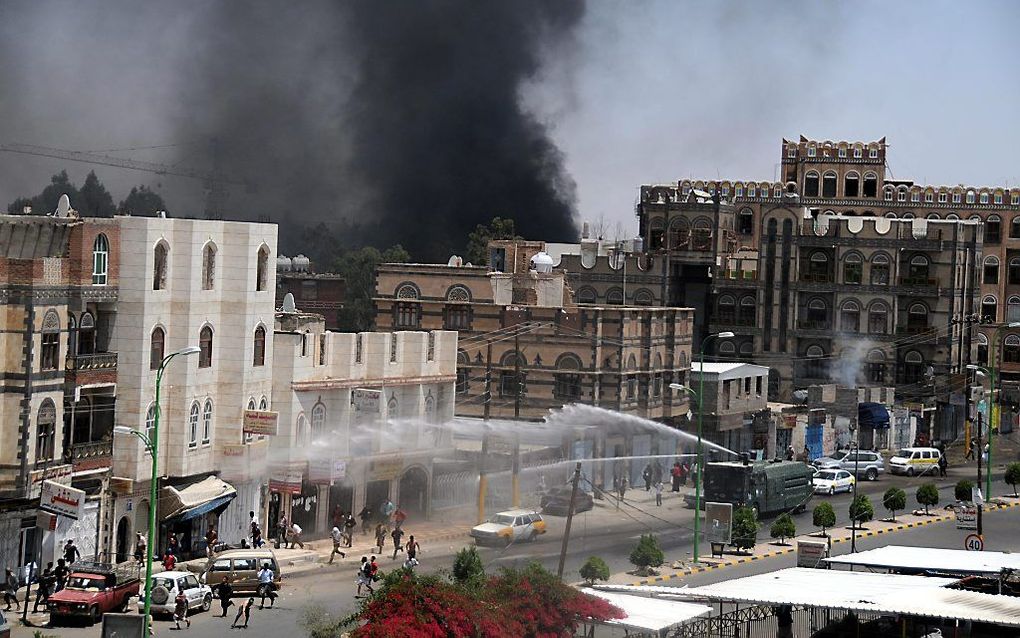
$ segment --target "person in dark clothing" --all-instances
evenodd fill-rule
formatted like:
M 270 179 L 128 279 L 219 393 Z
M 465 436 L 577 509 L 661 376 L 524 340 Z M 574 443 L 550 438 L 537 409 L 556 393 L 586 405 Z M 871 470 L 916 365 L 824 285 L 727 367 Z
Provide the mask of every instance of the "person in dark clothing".
M 948 463 L 946 455 L 945 446 L 940 446 L 940 456 L 938 462 L 938 466 L 941 477 L 946 477 L 947 473 L 947 469 Z
M 775 609 L 778 630 L 777 633 L 777 638 L 793 638 L 793 627 L 792 608 L 788 605 L 782 605 Z
M 393 559 L 395 560 L 398 552 L 403 550 L 402 543 L 401 543 L 403 534 L 404 534 L 403 530 L 396 528 L 391 532 L 391 536 L 393 541 L 394 548 L 393 553 Z
M 232 586 L 229 584 L 226 576 L 224 576 L 214 589 L 215 594 L 219 600 L 222 612 L 221 617 L 226 617 L 228 608 L 233 604 L 232 600 L 233 592 Z
M 33 608 L 33 613 L 38 613 L 38 608 L 41 601 L 45 607 L 51 594 L 54 582 L 54 578 L 52 570 L 53 566 L 53 562 L 50 562 L 39 577 L 37 593 Z
M 642 473 L 642 478 L 644 482 L 646 492 L 650 491 L 652 483 L 652 468 L 650 463 L 645 465 L 645 467 Z
M 54 570 L 54 575 L 56 586 L 54 591 L 58 592 L 65 588 L 70 571 L 66 564 L 65 559 L 61 558 L 57 562 L 57 566 Z
M 344 536 L 346 547 L 351 548 L 353 543 L 353 530 L 357 527 L 357 522 L 352 512 L 346 515 L 343 527 Z
M 4 611 L 9 611 L 13 601 L 16 611 L 20 607 L 17 595 L 19 585 L 19 581 L 17 576 L 12 569 L 7 568 L 5 575 L 5 584 L 4 601 L 6 605 Z
M 372 519 L 372 509 L 366 504 L 360 511 L 358 516 L 361 521 L 361 530 L 363 535 L 367 535 Z
M 71 565 L 77 560 L 81 558 L 80 552 L 72 539 L 68 539 L 63 549 L 63 555 L 67 565 Z

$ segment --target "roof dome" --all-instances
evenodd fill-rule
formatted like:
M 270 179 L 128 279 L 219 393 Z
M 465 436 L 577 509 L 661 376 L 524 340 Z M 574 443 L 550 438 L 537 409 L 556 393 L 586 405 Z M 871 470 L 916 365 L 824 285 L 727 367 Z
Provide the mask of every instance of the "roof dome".
M 533 256 L 531 260 L 531 264 L 534 270 L 541 273 L 548 273 L 552 272 L 554 262 L 552 257 L 545 252 L 539 252 Z

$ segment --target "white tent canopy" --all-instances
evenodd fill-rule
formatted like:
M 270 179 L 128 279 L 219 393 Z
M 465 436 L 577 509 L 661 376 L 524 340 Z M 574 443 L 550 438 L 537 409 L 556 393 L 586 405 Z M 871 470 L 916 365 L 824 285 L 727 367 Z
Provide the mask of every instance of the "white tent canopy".
M 988 551 L 977 552 L 961 550 L 906 546 L 886 546 L 870 550 L 826 559 L 829 564 L 853 565 L 900 570 L 930 571 L 951 574 L 967 575 L 976 574 L 998 574 L 1003 570 L 1020 570 L 1020 554 Z
M 602 591 L 591 589 L 583 589 L 584 592 L 602 598 L 622 610 L 626 614 L 625 618 L 607 621 L 606 625 L 613 625 L 643 632 L 659 633 L 694 619 L 709 615 L 712 611 L 712 607 L 706 605 Z

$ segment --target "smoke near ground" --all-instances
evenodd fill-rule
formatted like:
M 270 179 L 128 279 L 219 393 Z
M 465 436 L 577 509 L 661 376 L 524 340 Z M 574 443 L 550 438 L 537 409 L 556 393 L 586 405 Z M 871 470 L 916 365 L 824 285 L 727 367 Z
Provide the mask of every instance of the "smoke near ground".
M 581 0 L 371 2 L 307 0 L 300 3 L 225 0 L 143 4 L 118 0 L 71 2 L 40 1 L 0 3 L 0 140 L 79 150 L 132 149 L 109 154 L 185 166 L 218 168 L 228 175 L 252 181 L 257 189 L 231 188 L 226 217 L 280 221 L 282 237 L 297 237 L 300 227 L 319 222 L 356 221 L 364 238 L 378 245 L 401 242 L 419 259 L 443 259 L 463 248 L 469 230 L 495 216 L 515 217 L 521 235 L 550 240 L 574 238 L 574 185 L 545 126 L 522 104 L 521 91 L 540 78 L 544 62 L 568 50 L 585 8 Z M 92 167 L 119 198 L 134 184 L 147 183 L 159 188 L 173 214 L 201 216 L 205 195 L 201 183 L 81 165 L 81 176 Z M 57 161 L 0 154 L 0 196 L 7 201 L 37 192 L 54 172 L 67 167 L 78 182 L 77 166 Z

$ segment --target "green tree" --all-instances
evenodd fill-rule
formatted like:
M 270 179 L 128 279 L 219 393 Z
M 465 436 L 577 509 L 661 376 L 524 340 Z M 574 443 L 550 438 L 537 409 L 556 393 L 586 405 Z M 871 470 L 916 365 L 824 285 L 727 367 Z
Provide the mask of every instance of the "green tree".
M 919 504 L 924 506 L 925 511 L 925 515 L 929 515 L 929 506 L 934 506 L 938 504 L 939 500 L 939 495 L 937 487 L 934 483 L 929 482 L 921 485 L 917 490 L 915 496 L 916 500 Z
M 132 188 L 127 197 L 121 201 L 118 207 L 119 212 L 127 214 L 143 216 L 149 216 L 155 214 L 157 211 L 166 210 L 164 202 L 161 196 L 157 193 L 144 185 Z
M 957 482 L 954 488 L 954 495 L 957 501 L 961 501 L 968 502 L 972 500 L 974 483 L 966 478 Z
M 812 522 L 815 527 L 821 528 L 823 536 L 826 535 L 826 529 L 834 526 L 836 522 L 836 514 L 831 504 L 827 502 L 823 502 L 816 506 L 813 511 L 812 518 Z
M 399 244 L 382 251 L 370 246 L 345 252 L 335 263 L 335 271 L 344 276 L 346 288 L 344 306 L 339 315 L 339 322 L 342 330 L 354 332 L 373 330 L 375 312 L 374 301 L 376 270 L 380 263 L 406 263 L 411 257 Z
M 783 513 L 773 522 L 770 528 L 770 535 L 772 539 L 779 538 L 781 545 L 785 545 L 785 539 L 796 536 L 796 530 L 795 523 L 789 513 Z
M 25 206 L 30 204 L 33 215 L 46 215 L 55 212 L 60 195 L 67 194 L 73 208 L 78 208 L 79 190 L 70 180 L 65 170 L 51 177 L 51 183 L 44 188 L 40 194 L 29 198 L 22 197 L 17 199 L 8 206 L 8 212 L 15 214 L 22 214 Z
M 851 521 L 855 527 L 860 525 L 873 519 L 874 515 L 874 510 L 869 497 L 865 494 L 859 494 L 853 498 L 849 508 L 849 514 Z
M 1004 481 L 1012 486 L 1014 490 L 1014 497 L 1018 496 L 1017 489 L 1017 485 L 1020 484 L 1020 462 L 1013 462 L 1008 465 L 1005 471 L 1004 477 Z
M 883 506 L 891 512 L 893 521 L 895 522 L 896 512 L 905 509 L 906 505 L 906 495 L 905 491 L 897 487 L 891 487 L 883 494 Z
M 597 580 L 607 581 L 610 576 L 610 571 L 608 566 L 602 558 L 595 556 L 590 556 L 579 571 L 581 576 L 589 586 L 593 585 Z
M 455 582 L 473 589 L 480 587 L 484 583 L 485 575 L 483 564 L 480 556 L 475 546 L 470 546 L 462 549 L 456 554 L 452 569 L 452 576 Z
M 72 203 L 82 217 L 112 217 L 115 212 L 114 200 L 105 187 L 99 180 L 94 171 L 90 171 L 79 193 L 79 200 Z
M 639 568 L 643 569 L 661 566 L 664 560 L 664 554 L 660 548 L 656 538 L 650 534 L 646 535 L 642 534 L 637 544 L 631 552 L 629 558 L 630 562 Z
M 747 550 L 753 548 L 756 543 L 759 526 L 756 513 L 752 508 L 744 507 L 739 507 L 734 512 L 733 516 L 731 545 L 740 550 Z
M 520 239 L 515 230 L 515 221 L 511 218 L 494 217 L 488 224 L 480 224 L 469 235 L 465 253 L 465 260 L 475 265 L 488 265 L 488 242 L 492 240 L 505 239 Z

